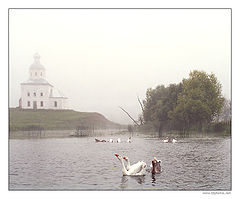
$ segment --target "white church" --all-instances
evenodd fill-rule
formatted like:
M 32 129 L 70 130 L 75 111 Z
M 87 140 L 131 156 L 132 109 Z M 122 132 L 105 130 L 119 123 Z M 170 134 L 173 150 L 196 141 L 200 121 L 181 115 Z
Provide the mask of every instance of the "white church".
M 67 109 L 67 97 L 66 97 L 57 89 L 46 80 L 46 72 L 45 68 L 40 62 L 40 58 L 39 54 L 36 53 L 34 56 L 34 63 L 30 66 L 29 71 L 29 79 L 21 84 L 21 97 L 19 101 L 19 107 L 22 109 L 54 109 L 56 110 Z

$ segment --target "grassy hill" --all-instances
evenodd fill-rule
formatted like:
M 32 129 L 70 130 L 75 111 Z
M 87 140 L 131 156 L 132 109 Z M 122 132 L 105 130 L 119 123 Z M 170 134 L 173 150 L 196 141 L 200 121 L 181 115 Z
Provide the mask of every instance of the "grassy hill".
M 97 129 L 108 128 L 118 128 L 121 126 L 115 123 L 108 120 L 102 115 L 98 113 L 94 112 L 79 112 L 72 110 L 23 110 L 16 108 L 9 108 L 9 125 L 10 131 L 25 130 L 43 129 L 45 130 L 76 129 L 77 127 L 84 128 L 93 128 Z

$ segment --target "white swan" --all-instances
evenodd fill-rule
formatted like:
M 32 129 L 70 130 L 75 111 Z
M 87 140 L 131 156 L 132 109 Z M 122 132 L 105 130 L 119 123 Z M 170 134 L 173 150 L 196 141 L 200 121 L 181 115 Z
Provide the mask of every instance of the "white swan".
M 175 138 L 166 137 L 163 141 L 165 143 L 173 143 L 177 142 L 177 139 Z
M 115 155 L 120 161 L 122 165 L 122 171 L 123 175 L 132 176 L 136 176 L 145 175 L 146 169 L 146 164 L 147 163 L 143 162 L 137 166 L 131 167 L 130 167 L 128 171 L 125 166 L 123 161 L 123 157 L 121 155 L 115 154 Z
M 173 143 L 177 142 L 177 140 L 178 139 L 174 138 L 172 140 Z
M 117 140 L 117 143 L 120 143 L 121 141 L 121 139 L 119 137 Z
M 129 143 L 131 143 L 131 137 L 129 137 L 127 141 Z
M 144 162 L 142 161 L 140 161 L 132 165 L 130 165 L 130 161 L 128 157 L 126 156 L 123 157 L 123 158 L 127 163 L 126 169 L 129 170 L 133 168 L 137 168 L 144 164 Z
M 164 143 L 168 143 L 169 142 L 169 138 L 167 136 L 163 141 Z

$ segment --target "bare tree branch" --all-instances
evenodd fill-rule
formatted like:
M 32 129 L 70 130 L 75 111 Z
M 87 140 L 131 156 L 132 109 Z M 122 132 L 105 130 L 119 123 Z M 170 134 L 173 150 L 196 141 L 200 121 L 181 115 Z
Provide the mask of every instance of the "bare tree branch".
M 119 105 L 119 108 L 125 112 L 131 119 L 136 125 L 140 126 L 131 116 L 128 112 L 121 107 Z
M 139 104 L 140 104 L 142 111 L 143 113 L 144 111 L 144 109 L 142 103 L 139 98 L 139 96 L 137 96 Z

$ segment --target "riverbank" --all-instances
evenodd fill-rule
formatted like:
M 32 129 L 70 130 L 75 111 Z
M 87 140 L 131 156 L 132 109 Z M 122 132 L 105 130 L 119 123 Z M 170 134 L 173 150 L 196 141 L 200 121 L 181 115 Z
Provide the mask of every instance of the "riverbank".
M 79 112 L 72 110 L 25 110 L 17 108 L 9 108 L 9 131 L 27 131 L 58 130 L 67 130 L 82 129 L 86 130 L 86 129 L 90 130 L 95 129 L 112 129 L 114 128 L 119 129 L 122 125 L 110 121 L 100 114 L 95 112 Z
M 96 137 L 117 136 L 115 135 L 121 136 L 125 135 L 127 137 L 134 137 L 157 138 L 162 139 L 167 136 L 170 137 L 175 137 L 180 140 L 180 139 L 189 138 L 220 138 L 229 137 L 230 139 L 231 135 L 230 134 L 214 133 L 192 133 L 184 136 L 179 134 L 173 133 L 166 133 L 161 137 L 160 138 L 157 132 L 130 132 L 129 133 L 127 129 L 97 129 L 95 130 L 87 130 L 80 132 L 81 136 L 79 137 Z M 36 131 L 10 131 L 9 134 L 9 138 L 12 139 L 30 139 L 49 138 L 61 138 L 74 137 L 73 134 L 77 131 L 73 130 L 40 130 Z
M 9 139 L 31 139 L 50 138 L 60 138 L 75 137 L 72 135 L 76 132 L 73 130 L 44 130 L 42 131 L 10 131 L 9 134 Z M 98 129 L 100 130 L 93 130 L 95 131 L 89 130 L 83 131 L 82 136 L 82 137 L 86 137 L 86 136 L 90 137 L 92 136 L 97 137 L 115 135 L 125 135 L 125 134 L 129 135 L 129 134 L 126 129 L 125 131 L 124 129 L 120 130 L 112 129 L 104 130 Z
M 175 138 L 173 137 L 180 138 L 206 138 L 223 137 L 231 137 L 231 133 L 229 132 L 200 132 L 194 131 L 183 133 L 176 131 L 170 131 L 162 132 L 162 133 L 160 136 L 158 132 L 148 132 L 144 131 L 146 132 L 138 132 L 138 134 L 142 134 L 143 135 L 147 134 L 152 137 L 160 137 L 164 138 L 166 137 L 170 137 Z

